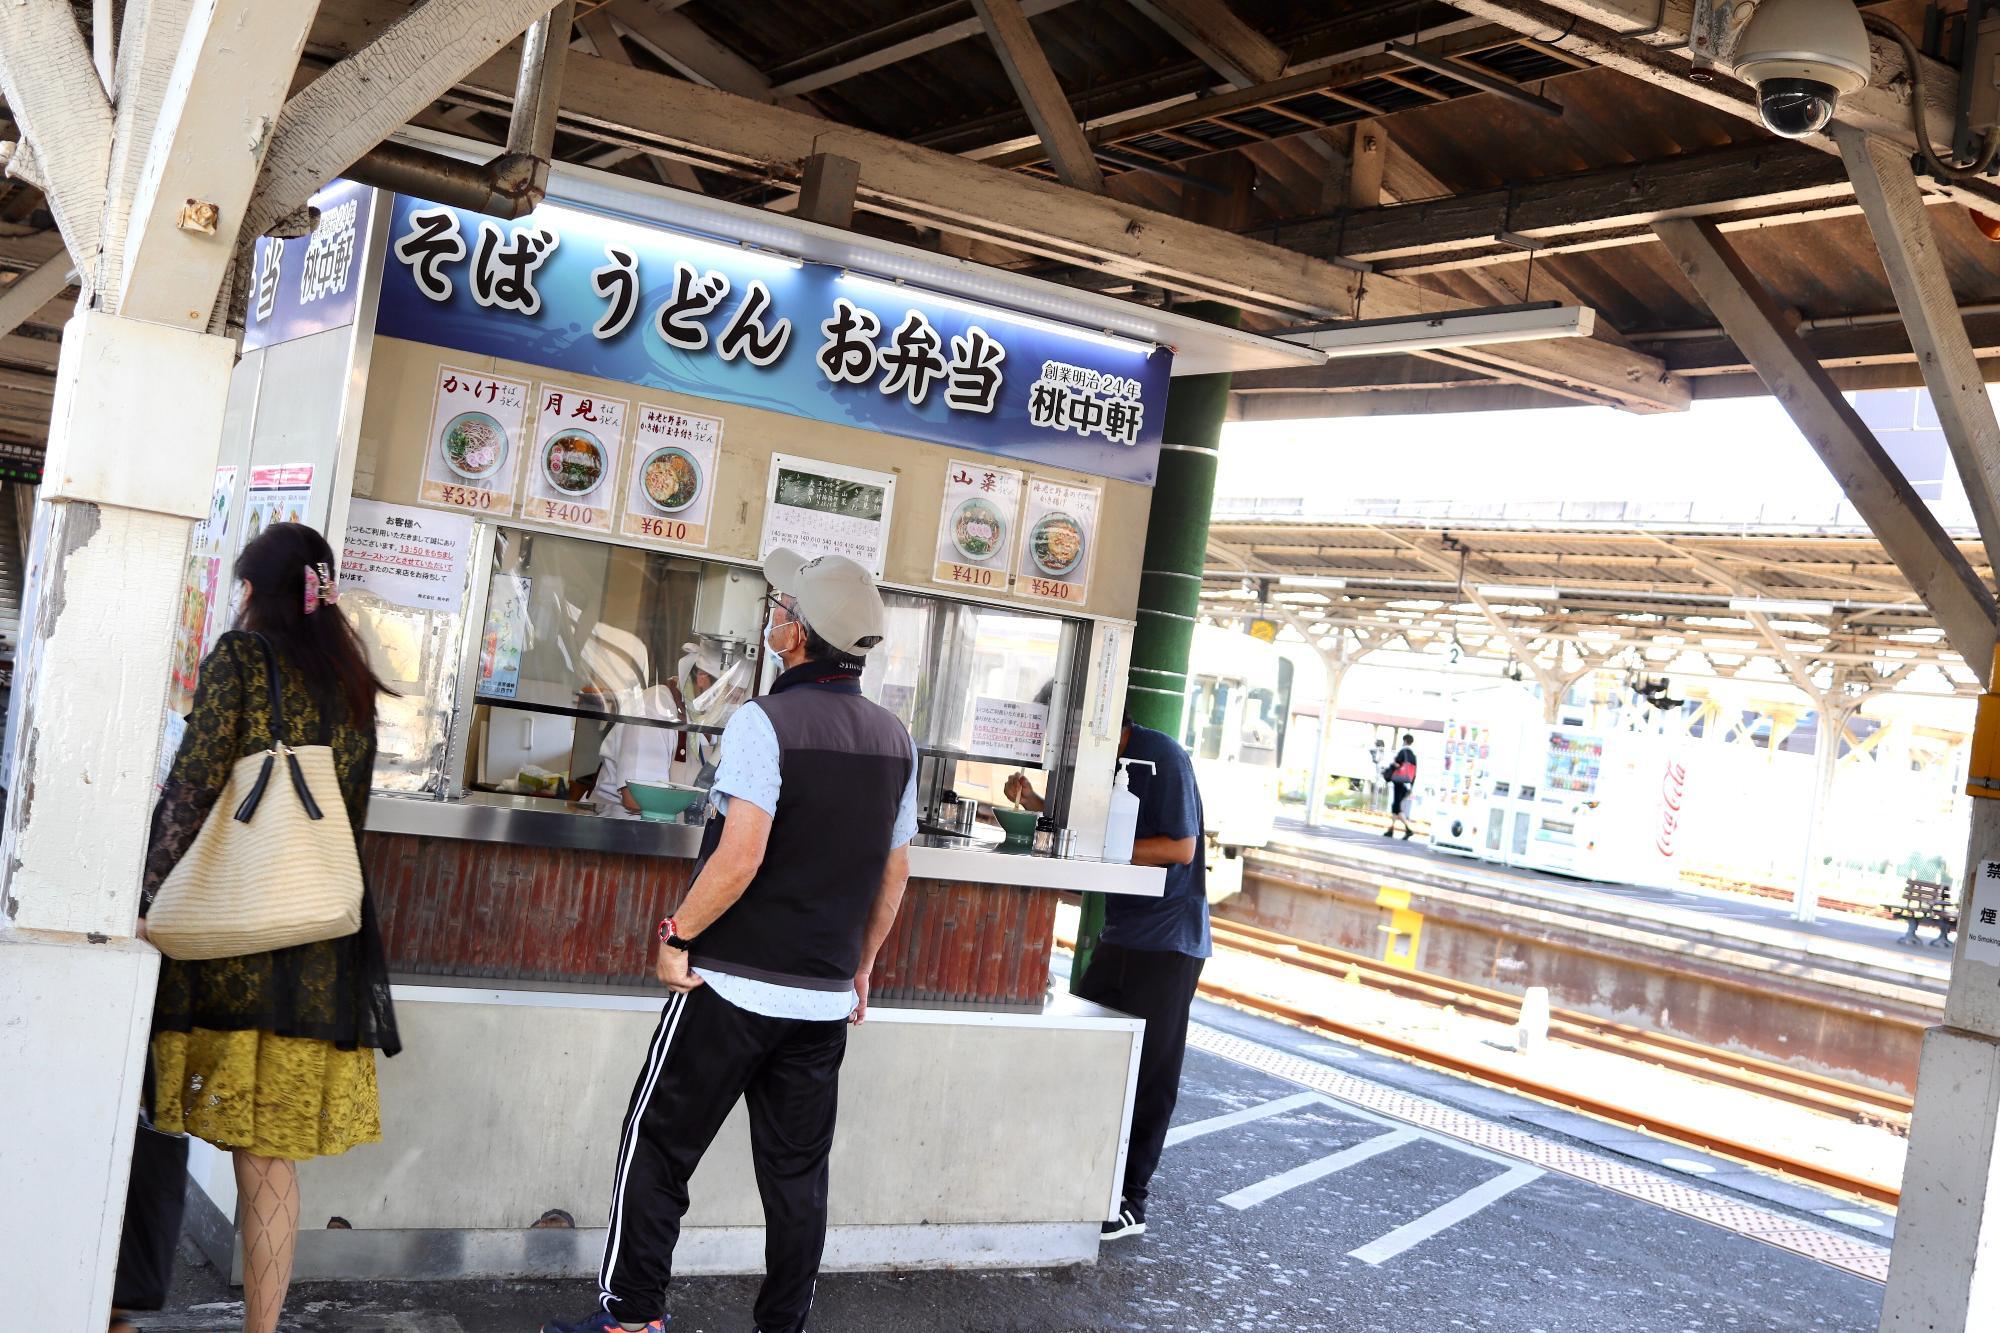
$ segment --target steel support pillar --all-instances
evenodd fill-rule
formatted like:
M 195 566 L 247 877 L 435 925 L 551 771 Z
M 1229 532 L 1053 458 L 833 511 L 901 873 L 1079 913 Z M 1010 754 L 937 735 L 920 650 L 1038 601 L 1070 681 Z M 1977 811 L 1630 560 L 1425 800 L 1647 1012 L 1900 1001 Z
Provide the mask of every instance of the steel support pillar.
M 1187 686 L 1187 674 L 1205 564 L 1221 429 L 1226 414 L 1231 376 L 1219 374 L 1178 378 L 1172 382 L 1162 429 L 1164 441 L 1151 501 L 1127 688 L 1127 709 L 1133 722 L 1178 736 Z M 1084 894 L 1071 985 L 1082 978 L 1103 923 L 1102 895 Z M 1238 312 L 1214 303 L 1196 303 L 1182 309 L 1197 318 L 1235 325 Z
M 0 1252 L 0 1285 L 9 1328 L 97 1328 L 106 1324 L 159 955 L 132 937 L 170 672 L 169 655 L 190 529 L 207 508 L 235 345 L 228 339 L 92 312 L 77 315 L 64 332 L 43 493 L 35 523 L 10 732 L 14 738 L 0 879 L 0 1009 L 0 1069 L 0 1194 L 34 1208 L 34 1225 L 17 1228 Z
M 1838 765 L 1842 733 L 1852 711 L 1830 706 L 1823 695 L 1817 702 L 1818 726 L 1816 738 L 1814 780 L 1811 792 L 1806 836 L 1792 911 L 1795 920 L 1804 923 L 1816 922 L 1821 865 L 1826 855 L 1828 818 Z
M 1325 672 L 1325 692 L 1308 790 L 1306 821 L 1308 828 L 1326 824 L 1325 788 L 1330 776 L 1334 728 L 1337 721 L 1338 700 L 1345 676 L 1352 665 L 1344 657 L 1328 658 L 1322 653 Z

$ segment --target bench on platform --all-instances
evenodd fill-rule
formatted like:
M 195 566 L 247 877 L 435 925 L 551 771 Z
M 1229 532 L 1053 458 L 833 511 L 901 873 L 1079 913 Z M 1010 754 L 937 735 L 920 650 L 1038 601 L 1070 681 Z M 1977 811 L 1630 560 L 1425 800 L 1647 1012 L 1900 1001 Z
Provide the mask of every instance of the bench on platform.
M 1951 888 L 1946 885 L 1912 878 L 1907 880 L 1901 904 L 1890 908 L 1890 916 L 1907 923 L 1907 932 L 1900 943 L 1918 943 L 1918 927 L 1928 924 L 1937 928 L 1937 938 L 1930 942 L 1931 947 L 1950 947 L 1951 935 L 1958 927 L 1958 908 Z

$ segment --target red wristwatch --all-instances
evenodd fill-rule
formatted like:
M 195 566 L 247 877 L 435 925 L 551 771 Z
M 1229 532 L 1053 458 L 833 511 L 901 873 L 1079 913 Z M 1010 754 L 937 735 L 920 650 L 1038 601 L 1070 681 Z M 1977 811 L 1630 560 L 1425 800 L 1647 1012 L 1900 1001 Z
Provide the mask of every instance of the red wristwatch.
M 661 943 L 671 948 L 684 952 L 691 950 L 691 941 L 679 936 L 677 924 L 673 917 L 662 918 L 658 926 L 658 936 Z

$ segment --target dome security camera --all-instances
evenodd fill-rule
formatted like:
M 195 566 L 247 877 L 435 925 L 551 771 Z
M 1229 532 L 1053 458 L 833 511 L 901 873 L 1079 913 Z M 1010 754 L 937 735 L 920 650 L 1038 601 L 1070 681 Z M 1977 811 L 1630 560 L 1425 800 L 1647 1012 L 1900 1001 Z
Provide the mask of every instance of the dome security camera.
M 1840 98 L 1866 87 L 1871 75 L 1871 48 L 1866 28 L 1853 0 L 1761 0 L 1739 37 L 1733 54 L 1735 76 L 1756 89 L 1761 120 L 1775 135 L 1801 139 L 1822 131 L 1831 120 Z

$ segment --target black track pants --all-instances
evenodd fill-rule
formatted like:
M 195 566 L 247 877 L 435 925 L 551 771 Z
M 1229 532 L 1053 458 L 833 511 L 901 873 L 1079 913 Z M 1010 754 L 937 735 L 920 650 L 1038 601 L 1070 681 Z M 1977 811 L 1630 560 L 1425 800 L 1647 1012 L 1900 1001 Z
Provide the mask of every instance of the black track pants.
M 625 1323 L 661 1317 L 680 1225 L 689 1203 L 688 1180 L 739 1097 L 747 1096 L 753 1162 L 766 1220 L 766 1276 L 753 1310 L 760 1333 L 793 1333 L 804 1328 L 821 1259 L 827 1222 L 828 1162 L 835 1124 L 839 1072 L 849 1026 L 843 1021 L 809 1021 L 766 1017 L 736 1007 L 703 986 L 668 1001 L 639 1076 L 621 1134 L 600 1284 L 605 1309 Z
M 1204 959 L 1170 951 L 1136 950 L 1100 943 L 1075 993 L 1081 998 L 1145 1020 L 1123 1194 L 1126 1200 L 1144 1206 L 1151 1178 L 1158 1166 L 1177 1098 L 1185 1050 L 1190 1010 Z

